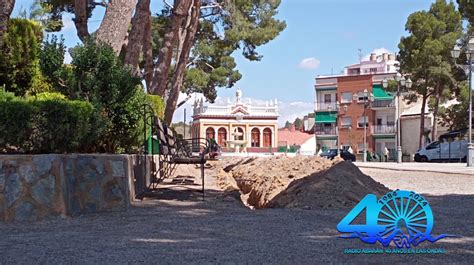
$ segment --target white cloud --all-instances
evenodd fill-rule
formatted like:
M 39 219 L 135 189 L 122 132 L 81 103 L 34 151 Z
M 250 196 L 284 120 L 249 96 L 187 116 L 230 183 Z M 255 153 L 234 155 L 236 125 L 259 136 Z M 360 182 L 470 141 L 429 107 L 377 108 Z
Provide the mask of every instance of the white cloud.
M 310 102 L 300 102 L 302 101 L 288 102 L 278 101 L 279 113 L 278 123 L 280 127 L 283 127 L 286 121 L 293 122 L 297 117 L 302 118 L 309 113 L 313 112 L 314 104 Z M 192 120 L 193 103 L 195 99 L 203 98 L 202 94 L 196 94 L 198 93 L 192 95 L 188 101 L 175 111 L 173 118 L 174 123 L 178 122 L 183 121 L 184 117 L 184 109 L 186 109 L 186 121 L 189 122 Z M 265 100 L 246 97 L 243 97 L 242 100 L 245 104 L 251 102 L 252 106 L 264 106 L 272 100 L 274 104 L 276 99 L 271 99 Z M 214 105 L 222 106 L 227 104 L 228 98 L 226 97 L 218 97 L 215 101 Z M 178 100 L 178 103 L 186 98 L 185 94 L 181 93 Z M 236 99 L 230 98 L 231 103 Z M 207 105 L 208 103 L 204 103 Z
M 313 57 L 308 58 L 302 59 L 298 65 L 299 68 L 304 69 L 315 69 L 319 67 L 320 63 L 321 62 L 317 59 Z
M 375 53 L 378 57 L 378 55 L 382 55 L 383 53 L 387 53 L 391 54 L 395 53 L 383 47 L 380 48 L 377 48 L 375 49 L 370 53 L 366 55 L 362 58 L 362 61 L 368 61 L 370 59 L 370 55 L 371 53 Z

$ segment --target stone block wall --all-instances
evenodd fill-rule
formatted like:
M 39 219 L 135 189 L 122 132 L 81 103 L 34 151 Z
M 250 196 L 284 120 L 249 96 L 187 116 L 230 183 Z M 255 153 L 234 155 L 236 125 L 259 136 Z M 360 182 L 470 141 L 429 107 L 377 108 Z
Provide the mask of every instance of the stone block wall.
M 138 156 L 122 155 L 114 155 L 48 154 L 46 155 L 0 155 L 0 221 L 32 221 L 41 220 L 53 216 L 72 216 L 80 214 L 107 211 L 125 210 L 130 206 L 130 193 L 134 188 L 134 172 L 140 172 L 139 168 L 133 169 Z

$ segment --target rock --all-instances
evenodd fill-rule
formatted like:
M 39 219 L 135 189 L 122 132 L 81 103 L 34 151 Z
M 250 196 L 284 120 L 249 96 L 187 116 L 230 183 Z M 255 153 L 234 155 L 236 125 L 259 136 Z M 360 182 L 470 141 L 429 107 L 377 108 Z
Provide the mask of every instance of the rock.
M 15 207 L 15 220 L 18 221 L 32 221 L 36 220 L 36 211 L 33 205 L 29 202 L 22 202 L 22 203 Z
M 33 186 L 32 191 L 32 196 L 38 203 L 49 206 L 51 205 L 53 200 L 55 197 L 55 182 L 56 184 L 55 178 L 53 175 L 49 175 L 49 176 L 45 178 L 38 181 L 37 184 Z
M 16 173 L 11 173 L 7 178 L 5 182 L 5 189 L 4 194 L 6 205 L 7 207 L 11 207 L 20 196 L 23 190 L 23 187 L 20 180 L 20 176 Z
M 52 162 L 53 162 L 56 156 L 54 155 L 38 155 L 33 157 L 33 161 L 35 165 L 37 173 L 40 175 L 43 175 L 50 171 L 52 166 Z
M 101 162 L 98 158 L 93 160 L 93 164 L 98 174 L 102 174 L 101 175 L 105 173 L 104 166 L 103 162 L 102 161 Z
M 92 200 L 96 202 L 100 202 L 101 200 L 101 196 L 102 192 L 100 187 L 98 186 L 93 186 L 89 192 L 89 196 L 93 199 Z
M 28 183 L 32 183 L 38 179 L 40 175 L 41 174 L 35 174 L 31 165 L 23 165 L 19 167 L 19 170 L 20 174 L 24 180 Z
M 5 173 L 1 172 L 3 173 L 0 173 L 0 192 L 3 192 L 5 185 L 5 177 L 6 177 Z
M 125 177 L 125 172 L 124 165 L 123 161 L 111 160 L 110 163 L 112 170 L 112 175 L 116 177 Z

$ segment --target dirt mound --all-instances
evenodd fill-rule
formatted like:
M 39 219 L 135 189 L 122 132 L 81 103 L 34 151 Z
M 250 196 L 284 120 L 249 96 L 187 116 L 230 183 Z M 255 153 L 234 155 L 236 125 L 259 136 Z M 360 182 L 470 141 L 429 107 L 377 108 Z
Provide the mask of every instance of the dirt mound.
M 376 194 L 378 198 L 390 190 L 361 172 L 355 165 L 347 161 L 345 161 L 337 164 L 325 171 L 314 173 L 307 177 L 292 182 L 287 188 L 272 199 L 266 206 L 270 208 L 302 208 L 306 209 L 323 208 L 337 208 L 353 206 L 369 193 Z
M 275 156 L 277 157 L 257 158 L 250 158 L 233 160 L 230 164 L 224 162 L 217 176 L 217 182 L 219 187 L 224 190 L 240 190 L 242 201 L 248 206 L 256 208 L 265 208 L 272 199 L 287 188 L 289 184 L 296 180 L 306 177 L 315 172 L 319 172 L 327 169 L 341 161 L 339 158 L 331 161 L 320 157 L 300 156 L 293 157 Z

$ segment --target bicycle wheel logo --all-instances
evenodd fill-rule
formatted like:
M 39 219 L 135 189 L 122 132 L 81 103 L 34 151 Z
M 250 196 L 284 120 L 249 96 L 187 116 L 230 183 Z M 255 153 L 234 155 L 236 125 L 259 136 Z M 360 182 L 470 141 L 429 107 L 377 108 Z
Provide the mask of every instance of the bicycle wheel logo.
M 337 230 L 342 233 L 352 233 L 341 238 L 357 238 L 366 243 L 374 244 L 379 241 L 384 247 L 388 247 L 392 243 L 399 248 L 409 248 L 417 245 L 425 241 L 433 243 L 445 237 L 453 237 L 453 235 L 442 234 L 436 237 L 431 237 L 431 232 L 434 224 L 434 220 L 430 205 L 426 199 L 420 195 L 412 191 L 400 190 L 396 190 L 387 193 L 378 200 L 375 194 L 368 194 L 341 220 L 337 226 Z M 352 222 L 365 210 L 365 224 L 352 224 Z

